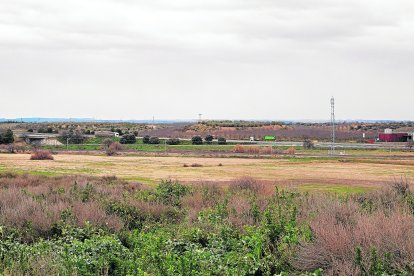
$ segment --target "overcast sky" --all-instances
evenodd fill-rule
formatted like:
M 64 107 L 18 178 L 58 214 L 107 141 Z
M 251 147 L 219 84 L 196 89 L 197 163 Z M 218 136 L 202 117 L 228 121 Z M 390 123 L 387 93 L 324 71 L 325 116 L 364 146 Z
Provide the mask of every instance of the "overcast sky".
M 333 95 L 336 99 L 337 118 L 342 119 L 379 119 L 414 120 L 414 0 L 145 0 L 0 0 L 0 118 L 31 117 L 81 117 L 105 119 L 182 119 L 195 119 L 200 112 L 207 119 L 329 119 L 330 113 L 329 99 Z

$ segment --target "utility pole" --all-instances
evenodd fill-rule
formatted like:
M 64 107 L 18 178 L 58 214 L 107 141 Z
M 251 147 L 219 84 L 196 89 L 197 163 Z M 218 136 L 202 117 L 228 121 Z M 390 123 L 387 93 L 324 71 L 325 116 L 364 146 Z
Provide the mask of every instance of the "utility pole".
M 202 119 L 202 114 L 200 113 L 199 112 L 198 117 L 199 117 L 198 122 L 201 123 Z
M 332 137 L 331 154 L 334 154 L 335 152 L 335 118 L 335 102 L 334 97 L 332 97 L 330 103 L 331 101 L 331 119 L 332 133 L 331 135 Z

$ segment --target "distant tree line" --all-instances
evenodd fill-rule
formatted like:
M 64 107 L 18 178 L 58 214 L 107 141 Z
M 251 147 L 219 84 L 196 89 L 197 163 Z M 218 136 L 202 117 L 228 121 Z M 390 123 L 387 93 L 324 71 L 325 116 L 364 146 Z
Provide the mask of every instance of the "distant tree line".
M 234 120 L 236 121 L 228 120 L 221 120 L 217 121 L 203 121 L 199 123 L 201 124 L 216 127 L 258 127 L 276 125 L 283 125 L 283 123 L 282 122 L 272 121 L 267 121 L 269 122 L 263 121 L 252 121 Z

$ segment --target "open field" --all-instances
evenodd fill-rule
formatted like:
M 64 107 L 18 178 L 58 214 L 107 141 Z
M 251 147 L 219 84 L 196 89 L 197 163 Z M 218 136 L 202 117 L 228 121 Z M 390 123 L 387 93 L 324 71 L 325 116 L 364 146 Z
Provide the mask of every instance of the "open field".
M 414 180 L 414 160 L 394 159 L 386 160 L 347 158 L 349 159 L 331 158 L 294 157 L 271 159 L 245 158 L 216 158 L 194 157 L 158 157 L 136 156 L 119 156 L 111 157 L 99 155 L 77 155 L 61 154 L 55 155 L 55 161 L 32 161 L 29 154 L 0 154 L 0 171 L 11 171 L 48 176 L 78 174 L 92 176 L 102 176 L 113 175 L 126 180 L 131 180 L 149 184 L 157 183 L 164 179 L 172 179 L 187 183 L 207 181 L 220 182 L 224 183 L 244 176 L 248 176 L 265 181 L 270 184 L 288 185 L 304 187 L 310 190 L 333 186 L 344 187 L 353 187 L 374 188 L 392 181 L 396 178 L 404 177 Z M 191 167 L 192 164 L 198 164 L 202 167 Z M 186 163 L 190 167 L 183 167 Z
M 0 274 L 11 275 L 299 275 L 308 276 L 331 275 L 410 275 L 414 274 L 413 253 L 414 194 L 412 184 L 414 180 L 414 159 L 406 153 L 387 157 L 384 151 L 377 150 L 364 154 L 332 157 L 316 150 L 307 151 L 308 156 L 290 155 L 239 155 L 229 152 L 175 152 L 170 149 L 167 153 L 126 151 L 108 157 L 103 151 L 89 150 L 81 154 L 74 151 L 63 151 L 53 155 L 54 161 L 30 160 L 31 153 L 0 154 L 0 253 Z

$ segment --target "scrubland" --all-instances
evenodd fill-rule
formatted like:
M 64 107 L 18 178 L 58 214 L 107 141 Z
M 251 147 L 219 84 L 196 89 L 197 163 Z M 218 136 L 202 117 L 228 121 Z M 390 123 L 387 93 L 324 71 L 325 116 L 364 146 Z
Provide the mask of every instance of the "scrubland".
M 348 194 L 317 192 L 302 192 L 297 189 L 280 187 L 249 177 L 243 177 L 226 182 L 204 181 L 186 185 L 172 180 L 165 180 L 151 186 L 110 176 L 102 177 L 78 176 L 36 176 L 24 174 L 2 173 L 0 177 L 0 222 L 1 226 L 0 255 L 0 269 L 2 274 L 23 275 L 145 275 L 321 275 L 413 275 L 414 267 L 414 193 L 408 179 L 397 179 L 392 183 L 369 192 Z

